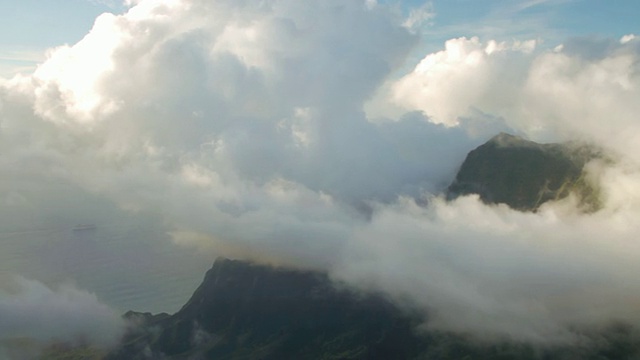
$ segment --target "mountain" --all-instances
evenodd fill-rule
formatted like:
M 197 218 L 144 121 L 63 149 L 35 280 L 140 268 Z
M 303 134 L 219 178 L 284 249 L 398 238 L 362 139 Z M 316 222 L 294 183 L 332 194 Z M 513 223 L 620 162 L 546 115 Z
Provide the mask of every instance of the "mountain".
M 358 293 L 332 283 L 326 274 L 272 267 L 219 258 L 207 273 L 202 283 L 181 310 L 172 316 L 128 313 L 127 318 L 138 318 L 140 325 L 128 334 L 121 349 L 111 354 L 107 359 L 156 359 L 166 357 L 173 359 L 379 359 L 410 358 L 417 352 L 420 341 L 413 333 L 419 318 L 410 316 L 400 311 L 381 295 Z
M 564 198 L 572 193 L 576 195 L 584 211 L 595 211 L 600 207 L 597 188 L 586 180 L 583 169 L 587 162 L 600 156 L 599 151 L 589 146 L 571 143 L 559 144 L 540 144 L 504 133 L 500 133 L 468 154 L 459 170 L 453 183 L 449 186 L 447 195 L 451 199 L 460 195 L 478 194 L 485 203 L 503 203 L 517 210 L 534 211 L 545 202 Z
M 526 344 L 503 341 L 478 343 L 464 335 L 425 330 L 419 325 L 428 324 L 428 314 L 412 312 L 397 305 L 381 294 L 358 292 L 343 284 L 333 282 L 327 273 L 262 265 L 241 261 L 218 258 L 188 302 L 174 315 L 129 312 L 124 316 L 133 324 L 119 347 L 105 357 L 110 360 L 131 359 L 413 359 L 617 359 L 640 358 L 640 336 L 634 328 L 617 324 L 603 330 L 575 329 L 581 339 L 581 344 L 541 348 Z M 535 211 L 546 201 L 559 199 L 574 193 L 585 211 L 596 211 L 599 205 L 597 188 L 585 180 L 584 167 L 588 161 L 601 155 L 591 147 L 572 144 L 539 144 L 506 134 L 499 134 L 468 154 L 448 192 L 449 198 L 476 192 L 485 203 L 503 203 L 521 211 Z
M 241 261 L 218 258 L 207 273 L 202 283 L 181 310 L 172 315 L 128 312 L 125 316 L 134 323 L 119 348 L 111 352 L 105 359 L 113 360 L 168 359 L 192 360 L 213 359 L 237 360 L 242 359 L 419 359 L 431 360 L 470 359 L 592 360 L 640 358 L 640 338 L 633 328 L 617 325 L 605 331 L 580 334 L 582 338 L 580 345 L 544 348 L 513 342 L 478 343 L 461 335 L 433 331 L 419 330 L 418 326 L 429 318 L 401 309 L 381 295 L 360 293 L 335 283 L 324 273 L 274 267 Z

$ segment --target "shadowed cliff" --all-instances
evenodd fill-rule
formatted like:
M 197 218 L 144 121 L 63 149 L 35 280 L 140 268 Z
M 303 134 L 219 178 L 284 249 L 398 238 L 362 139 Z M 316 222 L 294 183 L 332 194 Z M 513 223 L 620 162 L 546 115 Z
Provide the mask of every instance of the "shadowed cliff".
M 373 359 L 406 358 L 417 351 L 418 342 L 412 332 L 417 319 L 413 320 L 379 295 L 361 294 L 334 286 L 325 274 L 276 268 L 219 258 L 207 273 L 204 280 L 184 307 L 177 313 L 167 318 L 129 313 L 129 317 L 138 316 L 144 326 L 130 333 L 123 348 L 111 355 L 109 359 L 138 359 L 170 357 L 178 359 L 189 358 L 222 359 L 284 359 L 288 358 Z
M 583 169 L 587 162 L 599 156 L 597 151 L 589 146 L 573 144 L 538 144 L 509 134 L 501 133 L 469 153 L 462 165 L 454 181 L 448 188 L 448 195 L 450 199 L 460 195 L 478 194 L 485 203 L 503 203 L 515 209 L 525 211 L 535 211 L 545 202 L 564 198 L 573 193 L 578 199 L 583 210 L 588 212 L 597 210 L 600 206 L 597 188 L 586 180 Z
M 108 355 L 105 359 L 185 359 L 408 359 L 447 360 L 451 359 L 542 360 L 576 360 L 631 359 L 640 357 L 640 336 L 634 328 L 624 325 L 614 325 L 606 329 L 575 331 L 583 339 L 580 344 L 546 347 L 510 342 L 506 339 L 493 342 L 477 342 L 463 335 L 434 331 L 418 330 L 418 326 L 428 320 L 424 316 L 402 310 L 378 294 L 364 294 L 355 292 L 333 283 L 324 273 L 279 268 L 219 258 L 207 273 L 202 283 L 184 307 L 174 315 L 127 312 L 126 316 L 133 324 L 119 348 Z

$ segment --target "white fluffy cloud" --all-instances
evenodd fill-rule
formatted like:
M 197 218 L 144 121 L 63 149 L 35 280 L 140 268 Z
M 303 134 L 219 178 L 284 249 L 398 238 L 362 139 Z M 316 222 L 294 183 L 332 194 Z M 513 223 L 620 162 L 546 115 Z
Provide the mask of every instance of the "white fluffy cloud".
M 159 228 L 169 230 L 175 244 L 194 245 L 217 254 L 251 257 L 331 269 L 336 277 L 384 290 L 434 314 L 430 326 L 449 330 L 506 335 L 519 339 L 540 340 L 550 333 L 561 337 L 572 324 L 597 324 L 633 313 L 640 286 L 630 275 L 638 269 L 631 259 L 638 254 L 632 235 L 636 233 L 640 182 L 636 165 L 638 94 L 638 42 L 632 36 L 622 41 L 573 40 L 554 51 L 541 50 L 537 41 L 514 43 L 483 42 L 478 39 L 451 39 L 440 52 L 426 56 L 414 71 L 391 83 L 388 101 L 404 109 L 402 117 L 371 122 L 363 108 L 398 69 L 417 39 L 389 7 L 369 1 L 264 1 L 144 0 L 130 3 L 131 8 L 123 15 L 101 15 L 88 35 L 77 44 L 54 49 L 33 74 L 3 81 L 0 87 L 1 198 L 11 220 L 1 220 L 4 227 L 61 218 L 66 220 L 113 202 L 124 212 L 156 214 Z M 569 203 L 549 207 L 537 214 L 522 214 L 503 207 L 487 207 L 471 196 L 449 204 L 430 196 L 445 188 L 468 151 L 486 139 L 494 129 L 510 129 L 532 138 L 586 139 L 618 152 L 620 167 L 593 166 L 593 176 L 603 180 L 606 208 L 595 215 L 576 215 Z M 78 206 L 70 210 L 60 204 L 61 188 L 66 202 L 75 199 Z M 418 206 L 410 199 L 428 200 L 428 205 Z
M 345 253 L 346 261 L 335 270 L 335 276 L 367 289 L 385 288 L 399 300 L 411 306 L 430 310 L 428 327 L 478 335 L 485 338 L 501 337 L 538 342 L 561 342 L 575 340 L 569 329 L 586 325 L 604 325 L 613 320 L 638 322 L 639 283 L 633 275 L 639 270 L 635 260 L 640 249 L 635 237 L 638 229 L 630 224 L 629 214 L 604 212 L 588 216 L 564 213 L 559 207 L 548 207 L 536 214 L 512 211 L 503 205 L 487 207 L 475 197 L 463 197 L 450 204 L 436 198 L 428 208 L 420 207 L 410 200 L 399 201 L 395 206 L 381 208 L 370 225 L 356 232 Z
M 426 24 L 436 16 L 432 2 L 426 2 L 419 7 L 411 9 L 409 14 L 406 20 L 404 21 L 403 26 L 410 30 L 415 31 L 419 30 L 420 27 Z
M 551 50 L 536 49 L 536 41 L 506 43 L 482 42 L 477 38 L 462 38 L 449 40 L 443 51 L 428 55 L 408 74 L 393 84 L 391 94 L 393 101 L 408 110 L 414 109 L 424 112 L 432 122 L 455 126 L 462 120 L 486 115 L 501 119 L 511 128 L 533 138 L 544 140 L 564 140 L 577 137 L 605 145 L 627 155 L 634 147 L 636 132 L 629 130 L 638 126 L 636 116 L 640 105 L 632 99 L 638 98 L 638 69 L 639 45 L 629 34 L 624 41 L 589 39 L 574 39 Z
M 395 83 L 391 95 L 393 100 L 403 106 L 425 112 L 433 122 L 453 126 L 458 125 L 461 118 L 472 115 L 475 111 L 486 112 L 511 107 L 513 102 L 512 93 L 522 86 L 523 78 L 527 66 L 526 55 L 535 50 L 536 41 L 518 42 L 512 44 L 500 43 L 492 40 L 484 44 L 476 37 L 469 39 L 465 38 L 453 39 L 446 42 L 445 50 L 425 56 L 412 72 Z M 520 58 L 525 58 L 524 64 Z
M 635 115 L 640 111 L 640 104 L 634 100 L 640 96 L 638 59 L 640 55 L 640 42 L 632 41 L 623 44 L 613 41 L 592 42 L 576 40 L 565 44 L 560 51 L 542 54 L 536 58 L 529 71 L 527 81 L 519 98 L 521 118 L 519 126 L 524 128 L 528 124 L 534 124 L 549 131 L 556 131 L 593 140 L 639 161 L 637 142 L 639 124 Z

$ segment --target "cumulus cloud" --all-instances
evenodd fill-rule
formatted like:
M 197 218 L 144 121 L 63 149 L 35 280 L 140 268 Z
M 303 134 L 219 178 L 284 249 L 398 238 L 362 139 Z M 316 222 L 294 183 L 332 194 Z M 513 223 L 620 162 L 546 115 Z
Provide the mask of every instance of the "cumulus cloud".
M 522 87 L 529 61 L 527 54 L 535 50 L 536 41 L 510 43 L 491 41 L 483 43 L 476 37 L 468 39 L 464 38 L 447 40 L 444 50 L 425 56 L 413 71 L 394 83 L 390 95 L 394 102 L 406 108 L 419 110 L 425 113 L 432 122 L 453 126 L 459 125 L 461 118 L 471 116 L 478 111 L 497 115 L 495 109 L 507 109 L 513 105 L 512 93 Z
M 491 40 L 484 43 L 477 38 L 461 38 L 448 41 L 443 51 L 428 55 L 408 74 L 393 84 L 391 94 L 393 101 L 406 109 L 420 110 L 429 116 L 432 122 L 455 126 L 462 120 L 487 115 L 500 119 L 514 130 L 537 140 L 564 140 L 578 137 L 611 147 L 627 155 L 635 146 L 631 138 L 636 133 L 628 129 L 638 126 L 634 114 L 638 112 L 637 103 L 631 100 L 638 96 L 637 73 L 638 45 L 631 41 L 621 43 L 611 39 L 593 39 L 585 38 L 571 39 L 554 50 L 536 49 L 536 41 L 500 43 Z
M 478 38 L 449 40 L 441 52 L 427 55 L 413 71 L 390 85 L 390 99 L 406 110 L 418 110 L 425 114 L 429 121 L 452 127 L 465 127 L 492 119 L 527 137 L 540 140 L 579 140 L 597 144 L 608 150 L 617 165 L 592 163 L 586 169 L 602 187 L 606 208 L 595 215 L 577 215 L 567 211 L 567 203 L 550 205 L 537 214 L 519 214 L 501 206 L 489 207 L 479 204 L 475 198 L 464 198 L 449 204 L 437 199 L 427 208 L 418 207 L 411 200 L 380 209 L 370 226 L 362 230 L 348 246 L 349 259 L 338 273 L 356 283 L 392 289 L 392 293 L 431 309 L 433 327 L 488 334 L 492 333 L 545 341 L 572 338 L 567 329 L 575 325 L 602 324 L 615 319 L 637 323 L 637 285 L 628 276 L 636 271 L 632 258 L 637 256 L 636 226 L 630 219 L 638 215 L 638 120 L 638 66 L 640 50 L 631 37 L 627 36 L 623 40 L 582 38 L 569 40 L 553 50 L 537 49 L 534 42 L 497 43 L 493 41 L 481 42 Z M 376 255 L 362 255 L 372 250 Z
M 640 202 L 637 149 L 638 79 L 638 41 L 574 39 L 551 51 L 541 47 L 539 41 L 502 42 L 463 38 L 449 40 L 442 51 L 427 55 L 409 74 L 391 79 L 418 40 L 395 10 L 371 1 L 225 1 L 128 1 L 130 9 L 122 15 L 102 14 L 88 35 L 75 45 L 55 48 L 32 75 L 3 80 L 0 86 L 0 161 L 2 198 L 8 213 L 26 222 L 41 221 L 43 209 L 54 215 L 62 202 L 59 189 L 65 189 L 63 200 L 78 199 L 78 209 L 105 207 L 105 201 L 128 213 L 155 213 L 160 220 L 154 226 L 168 230 L 174 243 L 222 254 L 331 270 L 336 278 L 387 292 L 400 301 L 431 312 L 429 327 L 531 340 L 569 339 L 568 326 L 600 324 L 616 318 L 633 319 L 640 286 L 630 275 L 637 271 L 633 258 L 639 252 L 633 239 Z M 509 130 L 536 140 L 582 140 L 594 142 L 609 150 L 618 165 L 590 163 L 590 176 L 601 182 L 605 205 L 597 214 L 579 215 L 570 201 L 549 206 L 534 214 L 523 214 L 501 206 L 487 206 L 470 196 L 448 203 L 437 196 L 453 178 L 466 153 L 499 130 Z M 402 114 L 364 112 L 372 101 L 377 109 L 394 108 Z M 72 289 L 61 293 L 92 303 Z

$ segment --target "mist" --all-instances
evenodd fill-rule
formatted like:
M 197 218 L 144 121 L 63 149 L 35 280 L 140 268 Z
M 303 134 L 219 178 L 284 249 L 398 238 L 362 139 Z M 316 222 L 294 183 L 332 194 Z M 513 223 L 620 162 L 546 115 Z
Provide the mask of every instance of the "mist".
M 25 279 L 19 276 L 11 279 L 3 279 L 3 287 L 0 291 L 0 316 L 2 320 L 0 327 L 0 356 L 3 352 L 14 353 L 19 350 L 23 355 L 35 352 L 53 342 L 77 345 L 88 344 L 105 349 L 115 345 L 124 332 L 125 324 L 118 314 L 106 305 L 99 302 L 95 295 L 78 289 L 72 285 L 68 284 L 63 285 L 56 289 L 52 289 L 37 281 Z M 10 347 L 11 341 L 19 342 L 27 338 L 32 342 L 15 350 Z
M 571 326 L 600 326 L 616 320 L 637 321 L 640 290 L 637 273 L 640 191 L 639 153 L 640 42 L 631 35 L 621 39 L 572 39 L 549 48 L 538 41 L 511 42 L 474 38 L 450 39 L 439 52 L 424 55 L 418 64 L 408 64 L 422 40 L 411 22 L 392 6 L 369 1 L 266 1 L 143 0 L 131 3 L 128 11 L 122 15 L 102 14 L 81 42 L 52 49 L 34 73 L 0 80 L 0 200 L 7 215 L 0 223 L 3 228 L 16 227 L 13 217 L 26 224 L 74 224 L 85 213 L 95 217 L 150 216 L 146 225 L 163 233 L 176 249 L 196 249 L 214 258 L 221 255 L 330 271 L 332 277 L 369 290 L 382 291 L 399 302 L 430 314 L 429 328 L 536 342 L 572 341 Z M 503 130 L 537 141 L 580 141 L 600 146 L 612 161 L 588 164 L 589 179 L 601 187 L 603 208 L 594 214 L 581 213 L 574 198 L 546 205 L 536 213 L 522 213 L 501 205 L 486 205 L 473 195 L 448 202 L 441 196 L 468 152 Z

